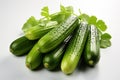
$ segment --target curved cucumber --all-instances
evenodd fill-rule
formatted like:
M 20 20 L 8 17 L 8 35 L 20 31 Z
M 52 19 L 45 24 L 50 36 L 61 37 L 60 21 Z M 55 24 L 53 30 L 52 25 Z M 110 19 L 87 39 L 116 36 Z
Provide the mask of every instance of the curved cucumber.
M 99 35 L 98 31 L 99 32 L 95 26 L 91 25 L 90 27 L 90 31 L 87 42 L 86 43 L 84 56 L 85 62 L 90 66 L 95 66 L 93 65 L 97 64 L 98 60 L 99 62 L 100 54 L 100 46 Z
M 42 61 L 42 55 L 39 51 L 39 48 L 37 42 L 28 54 L 26 58 L 26 65 L 29 69 L 33 70 L 39 67 Z
M 45 53 L 46 53 L 56 48 L 60 43 L 64 41 L 65 38 L 69 36 L 78 25 L 79 20 L 78 19 L 78 18 L 74 16 L 71 16 L 69 17 L 59 25 L 53 29 L 40 39 L 38 42 L 40 48 L 40 52 Z
M 75 33 L 69 43 L 65 52 L 65 56 L 64 54 L 61 64 L 61 68 L 62 72 L 66 73 L 64 74 L 69 74 L 73 73 L 73 72 L 75 69 L 79 61 L 82 54 L 85 43 L 87 38 L 88 33 L 89 29 L 88 31 L 88 25 L 85 23 L 81 23 L 79 27 L 76 28 Z
M 15 55 L 18 56 L 20 56 L 26 54 L 28 51 L 29 53 L 29 51 L 34 45 L 37 41 L 35 40 L 29 40 L 24 36 L 23 36 L 19 38 L 14 41 L 10 44 L 10 52 Z

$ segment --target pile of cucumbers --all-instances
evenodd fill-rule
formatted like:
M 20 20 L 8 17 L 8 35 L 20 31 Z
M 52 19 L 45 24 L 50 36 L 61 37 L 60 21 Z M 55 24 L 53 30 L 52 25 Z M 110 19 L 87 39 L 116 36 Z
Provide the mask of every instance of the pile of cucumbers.
M 25 24 L 23 24 L 30 28 L 24 29 L 24 36 L 21 37 L 13 41 L 10 45 L 10 52 L 15 55 L 18 56 L 27 55 L 26 58 L 25 63 L 27 67 L 31 70 L 34 70 L 38 68 L 39 66 L 44 65 L 45 68 L 49 70 L 55 70 L 59 65 L 63 73 L 68 74 L 69 74 L 73 73 L 77 66 L 80 60 L 82 59 L 84 60 L 86 65 L 91 66 L 95 66 L 98 62 L 100 58 L 100 35 L 99 31 L 97 27 L 93 25 L 91 25 L 83 21 L 82 21 L 76 16 L 72 14 L 67 15 L 67 16 L 65 15 L 64 19 L 60 21 L 56 21 L 59 23 L 53 22 L 49 22 L 49 26 L 42 26 L 42 24 L 38 24 L 36 21 L 37 25 L 35 23 L 33 28 L 29 26 L 33 26 L 33 25 Z M 58 18 L 53 16 L 53 17 L 51 20 L 56 18 Z M 59 15 L 60 20 L 61 19 L 60 15 L 62 14 L 56 14 Z

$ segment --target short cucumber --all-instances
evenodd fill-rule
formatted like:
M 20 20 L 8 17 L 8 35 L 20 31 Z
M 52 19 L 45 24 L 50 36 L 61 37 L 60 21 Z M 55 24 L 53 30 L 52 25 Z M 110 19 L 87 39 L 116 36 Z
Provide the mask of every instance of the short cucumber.
M 53 51 L 45 55 L 45 57 L 43 59 L 43 63 L 45 68 L 49 70 L 54 70 L 57 66 L 58 68 L 58 64 L 59 65 L 62 58 L 65 46 L 64 44 L 58 47 Z
M 78 18 L 72 15 L 72 16 L 69 17 L 59 25 L 53 29 L 40 39 L 38 42 L 40 48 L 40 52 L 45 53 L 46 53 L 56 48 L 60 43 L 64 41 L 64 39 L 70 35 L 78 25 L 79 21 Z
M 35 40 L 40 38 L 50 31 L 50 30 L 54 28 L 56 26 L 52 26 L 46 27 L 47 26 L 44 27 L 39 25 L 35 25 L 37 26 L 31 27 L 26 31 L 25 32 L 25 36 L 30 40 Z
M 29 52 L 29 51 L 34 45 L 37 41 L 38 40 L 29 40 L 24 36 L 23 36 L 19 38 L 14 41 L 10 44 L 10 52 L 15 55 L 18 56 L 24 55 L 25 54 Z
M 84 55 L 84 57 L 86 64 L 88 64 L 90 66 L 95 66 L 93 65 L 97 64 L 98 60 L 99 62 L 100 54 L 100 45 L 99 36 L 99 32 L 95 26 L 93 25 L 90 26 L 90 31 L 87 42 L 86 43 Z
M 25 63 L 28 68 L 32 70 L 37 69 L 40 65 L 42 61 L 42 55 L 39 51 L 39 48 L 37 42 L 33 47 L 28 54 L 26 58 L 26 62 Z
M 73 73 L 79 61 L 82 54 L 85 43 L 88 35 L 88 30 L 89 32 L 88 27 L 88 25 L 87 24 L 82 22 L 83 23 L 79 23 L 81 24 L 76 28 L 75 33 L 74 33 L 72 38 L 69 42 L 64 55 L 61 63 L 61 68 L 62 72 L 66 73 L 64 74 L 69 74 Z
M 44 56 L 43 61 L 44 67 L 49 70 L 53 70 L 57 68 L 59 65 L 64 54 L 63 54 L 65 50 L 65 47 L 70 38 L 70 35 L 65 41 L 64 43 L 59 46 L 54 50 Z

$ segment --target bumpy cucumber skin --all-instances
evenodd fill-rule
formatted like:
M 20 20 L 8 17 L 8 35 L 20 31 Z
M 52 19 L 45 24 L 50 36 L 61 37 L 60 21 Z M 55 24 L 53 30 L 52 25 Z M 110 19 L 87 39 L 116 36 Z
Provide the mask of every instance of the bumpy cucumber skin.
M 67 18 L 68 19 L 63 22 L 57 27 L 56 27 L 49 32 L 38 41 L 39 47 L 40 47 L 40 51 L 43 53 L 46 53 L 56 48 L 60 43 L 64 41 L 65 38 L 69 36 L 78 25 L 79 21 L 77 17 L 73 16 L 71 16 Z
M 17 56 L 21 56 L 24 55 L 29 52 L 29 51 L 34 45 L 37 41 L 38 40 L 29 40 L 24 36 L 23 36 L 19 38 L 14 41 L 10 44 L 10 52 L 13 54 Z
M 63 54 L 65 50 L 65 44 L 61 44 L 61 45 L 51 52 L 45 55 L 43 59 L 43 63 L 45 68 L 49 70 L 53 70 L 57 68 L 60 63 L 61 60 L 63 56 Z
M 82 54 L 85 43 L 88 35 L 88 25 L 85 23 L 80 23 L 80 26 L 76 28 L 75 33 L 69 43 L 66 50 L 61 63 L 61 68 L 62 72 L 66 74 L 70 74 L 73 73 L 79 61 Z
M 89 30 L 90 30 L 86 44 L 85 49 L 84 55 L 85 63 L 90 66 L 94 66 L 98 63 L 100 56 L 100 45 L 99 36 L 99 32 L 95 26 L 91 25 Z
M 39 51 L 39 48 L 37 42 L 28 54 L 26 58 L 26 62 L 25 63 L 28 68 L 32 70 L 37 69 L 40 65 L 42 61 L 42 55 Z
M 50 27 L 45 27 L 38 25 L 30 28 L 26 31 L 25 32 L 25 36 L 30 40 L 35 40 L 40 38 L 50 31 L 50 30 L 54 28 L 56 26 L 50 26 L 52 27 L 48 26 Z

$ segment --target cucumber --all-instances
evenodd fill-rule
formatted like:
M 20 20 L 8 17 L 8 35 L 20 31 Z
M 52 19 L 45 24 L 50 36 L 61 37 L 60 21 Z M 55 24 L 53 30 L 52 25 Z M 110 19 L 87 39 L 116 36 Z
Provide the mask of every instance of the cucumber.
M 45 53 L 46 53 L 56 48 L 60 43 L 64 41 L 64 39 L 70 35 L 78 25 L 79 21 L 78 18 L 72 15 L 72 16 L 69 17 L 59 25 L 53 29 L 44 36 L 38 41 L 38 44 L 40 48 L 40 52 Z
M 40 65 L 42 61 L 42 55 L 39 51 L 39 48 L 37 42 L 33 47 L 28 54 L 26 58 L 26 62 L 25 63 L 28 68 L 32 70 L 37 69 Z
M 65 47 L 70 38 L 70 35 L 65 41 L 64 43 L 59 46 L 54 50 L 44 56 L 43 61 L 44 67 L 49 70 L 55 70 L 59 65 L 64 54 L 63 54 L 65 50 Z
M 70 74 L 73 73 L 79 61 L 82 54 L 85 43 L 88 35 L 88 30 L 89 32 L 88 27 L 89 26 L 85 23 L 81 22 L 79 26 L 78 26 L 74 32 L 75 32 L 72 38 L 69 42 L 64 55 L 61 63 L 61 68 L 62 72 L 66 74 Z
M 86 43 L 84 55 L 85 63 L 89 65 L 90 66 L 95 66 L 96 63 L 97 65 L 98 60 L 99 62 L 100 54 L 100 45 L 99 36 L 99 32 L 95 26 L 93 25 L 90 26 L 90 31 L 87 42 Z
M 45 57 L 43 59 L 43 63 L 45 68 L 49 70 L 54 70 L 57 66 L 58 68 L 58 64 L 59 65 L 62 58 L 65 46 L 64 44 L 62 45 L 61 45 L 58 47 L 53 51 L 45 55 Z
M 29 52 L 29 51 L 34 45 L 37 41 L 38 40 L 29 40 L 24 36 L 21 37 L 13 41 L 10 45 L 10 52 L 13 54 L 17 56 L 21 56 Z
M 40 38 L 50 31 L 52 29 L 56 26 L 54 25 L 50 26 L 46 27 L 47 26 L 44 27 L 39 25 L 35 25 L 37 26 L 31 27 L 28 29 L 27 30 L 26 32 L 25 30 L 25 36 L 30 40 L 35 40 Z M 55 22 L 54 24 L 56 24 Z

